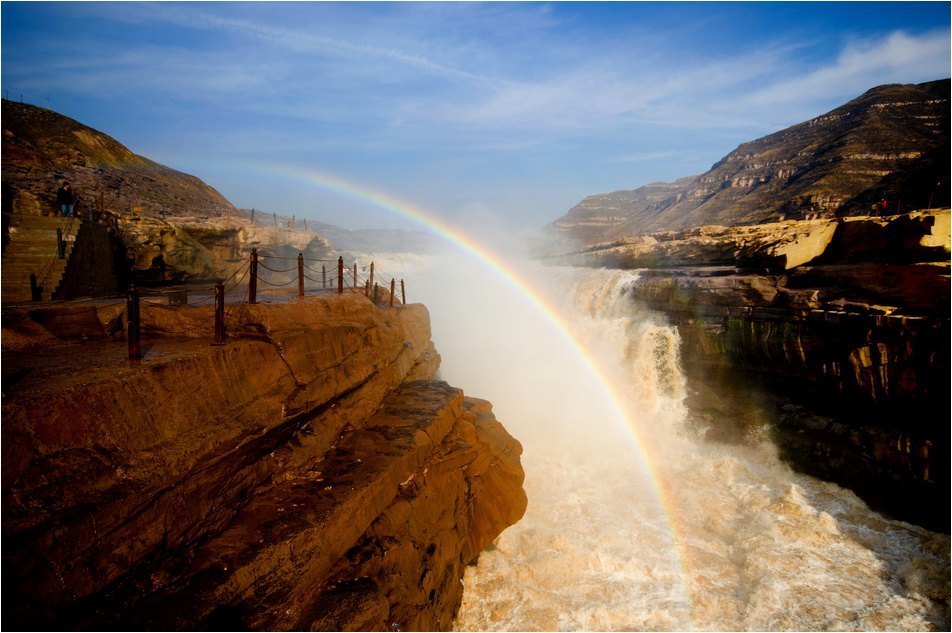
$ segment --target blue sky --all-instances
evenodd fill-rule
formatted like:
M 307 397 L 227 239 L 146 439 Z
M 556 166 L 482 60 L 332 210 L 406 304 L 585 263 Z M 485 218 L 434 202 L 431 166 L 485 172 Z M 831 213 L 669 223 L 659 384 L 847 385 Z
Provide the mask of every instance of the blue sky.
M 411 228 L 401 218 L 287 175 L 290 167 L 323 172 L 416 204 L 459 224 L 504 221 L 519 229 L 540 226 L 560 216 L 585 196 L 701 173 L 737 145 L 825 112 L 880 84 L 929 81 L 950 76 L 950 4 L 946 2 L 604 3 L 83 3 L 2 2 L 2 96 L 50 108 L 111 135 L 137 153 L 204 179 L 237 205 L 309 217 L 351 228 L 380 227 Z

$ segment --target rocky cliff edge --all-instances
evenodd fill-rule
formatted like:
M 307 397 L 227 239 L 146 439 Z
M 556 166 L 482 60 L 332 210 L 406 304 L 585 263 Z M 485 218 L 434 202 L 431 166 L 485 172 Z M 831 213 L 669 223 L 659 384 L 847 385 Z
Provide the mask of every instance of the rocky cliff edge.
M 77 305 L 3 312 L 3 627 L 171 629 L 448 629 L 461 599 L 463 568 L 506 527 L 521 518 L 526 505 L 519 445 L 493 417 L 490 405 L 433 378 L 440 361 L 430 340 L 428 312 L 420 304 L 381 309 L 362 296 L 345 294 L 277 304 L 244 305 L 240 329 L 221 346 L 210 345 L 206 333 L 211 307 L 142 305 L 143 360 L 126 360 L 123 305 Z

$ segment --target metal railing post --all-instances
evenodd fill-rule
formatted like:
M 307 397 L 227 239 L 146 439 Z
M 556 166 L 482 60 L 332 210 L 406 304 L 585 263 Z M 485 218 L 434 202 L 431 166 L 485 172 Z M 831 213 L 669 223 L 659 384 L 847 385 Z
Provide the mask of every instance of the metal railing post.
M 57 250 L 59 259 L 65 259 L 65 241 L 63 237 L 62 229 L 58 226 L 56 230 L 57 236 Z
M 401 284 L 402 304 L 406 306 L 406 297 L 404 280 L 402 278 L 400 284 Z
M 258 272 L 258 253 L 256 248 L 253 248 L 251 252 L 250 261 L 250 277 L 249 282 L 248 301 L 251 305 L 256 303 L 257 280 Z
M 42 289 L 38 286 L 36 274 L 31 272 L 30 277 L 31 301 L 41 301 Z
M 373 296 L 372 300 L 375 305 L 378 302 L 379 298 L 379 288 L 377 283 L 374 283 L 373 288 Z
M 299 253 L 297 262 L 298 270 L 298 296 L 303 298 L 304 294 L 304 273 L 303 254 Z
M 326 289 L 327 287 L 327 282 L 326 267 L 323 263 L 322 266 L 322 289 Z
M 343 283 L 344 272 L 344 268 L 343 259 L 341 255 L 338 260 L 338 294 L 342 294 L 344 282 Z
M 375 284 L 374 278 L 375 272 L 375 263 L 371 262 L 370 266 L 369 277 L 369 283 L 371 287 Z
M 128 360 L 137 360 L 142 359 L 140 339 L 141 330 L 140 309 L 139 294 L 138 290 L 134 285 L 130 285 L 128 290 L 127 299 L 127 326 Z
M 215 287 L 215 343 L 220 344 L 224 343 L 225 335 L 225 324 L 224 315 L 225 295 L 223 282 L 219 281 Z
M 355 260 L 353 267 L 353 287 L 356 292 L 358 281 L 358 275 L 357 264 Z
M 390 290 L 390 294 L 389 307 L 393 307 L 394 303 L 395 287 L 395 279 L 391 278 Z

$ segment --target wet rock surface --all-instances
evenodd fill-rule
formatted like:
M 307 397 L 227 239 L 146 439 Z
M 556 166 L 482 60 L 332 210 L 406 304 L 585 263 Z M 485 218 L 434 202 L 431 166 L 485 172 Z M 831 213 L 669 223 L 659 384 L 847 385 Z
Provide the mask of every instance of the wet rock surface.
M 489 404 L 465 398 L 460 390 L 433 379 L 440 360 L 429 339 L 428 313 L 420 304 L 382 310 L 358 294 L 245 306 L 241 324 L 223 346 L 211 346 L 201 326 L 211 316 L 210 307 L 142 305 L 145 358 L 127 362 L 120 304 L 62 308 L 41 316 L 4 311 L 3 542 L 5 627 L 209 629 L 391 628 L 448 628 L 459 602 L 461 570 L 503 529 L 520 518 L 525 507 L 519 446 L 493 418 Z

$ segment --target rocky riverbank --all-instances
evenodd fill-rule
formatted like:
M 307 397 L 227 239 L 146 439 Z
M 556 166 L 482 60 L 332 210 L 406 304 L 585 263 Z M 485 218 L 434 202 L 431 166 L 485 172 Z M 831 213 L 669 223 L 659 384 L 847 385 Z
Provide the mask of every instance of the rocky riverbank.
M 81 305 L 3 312 L 3 499 L 4 627 L 209 629 L 448 629 L 461 599 L 463 568 L 525 509 L 519 445 L 492 416 L 491 407 L 434 378 L 440 360 L 431 343 L 428 314 L 421 304 L 382 309 L 356 293 L 275 304 L 245 305 L 225 345 L 209 345 L 210 307 L 142 305 L 144 359 L 126 361 L 123 305 Z

